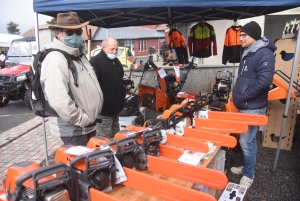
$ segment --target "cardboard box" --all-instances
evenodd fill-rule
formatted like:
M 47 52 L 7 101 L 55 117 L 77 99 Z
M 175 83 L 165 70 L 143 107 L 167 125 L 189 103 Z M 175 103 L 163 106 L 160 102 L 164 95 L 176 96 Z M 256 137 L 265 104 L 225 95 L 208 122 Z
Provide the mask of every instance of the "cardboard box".
M 225 157 L 226 153 L 225 151 L 220 149 L 218 152 L 210 162 L 207 167 L 211 169 L 218 170 L 224 172 L 225 170 Z
M 275 148 L 277 148 L 280 134 L 282 125 L 284 110 L 285 112 L 285 104 L 282 104 L 279 100 L 275 100 L 269 102 L 267 113 L 268 119 L 268 123 L 265 129 L 265 131 L 263 131 L 263 136 L 262 143 L 264 147 Z M 298 103 L 298 98 L 294 99 L 291 99 L 288 112 L 288 116 L 286 120 L 285 126 L 282 137 L 282 141 L 280 149 L 285 150 L 291 150 L 294 132 L 296 120 Z
M 130 125 L 134 125 L 134 124 L 136 117 L 137 116 L 120 116 L 119 118 L 119 122 L 120 130 L 124 130 L 124 128 Z
M 208 193 L 209 189 L 208 187 L 198 184 L 193 184 L 191 188 L 194 189 L 202 191 L 200 192 Z
M 267 109 L 268 123 L 263 133 L 263 139 L 262 139 L 264 147 L 277 148 L 281 129 L 282 128 L 283 116 L 285 109 L 286 104 L 284 104 L 278 100 L 269 101 Z M 298 82 L 299 79 L 300 65 L 299 61 L 300 55 L 295 55 L 291 60 L 285 61 L 282 57 L 282 51 L 285 51 L 287 53 L 294 53 L 296 45 L 296 39 L 281 39 L 276 42 L 277 51 L 276 49 L 275 54 L 275 59 L 276 61 L 275 66 L 275 70 L 280 70 L 289 77 L 291 75 L 292 67 L 294 59 L 298 59 L 294 77 L 290 80 L 293 81 Z M 299 98 L 291 99 L 288 110 L 285 127 L 283 133 L 282 143 L 280 149 L 287 150 L 291 150 L 296 120 L 298 106 L 298 102 Z
M 120 130 L 122 130 L 126 127 L 130 125 L 135 125 L 135 121 L 137 116 L 119 116 L 119 122 Z M 146 109 L 145 107 L 141 107 L 140 110 L 141 113 L 144 118 L 145 121 L 146 113 Z
M 247 191 L 247 187 L 245 186 L 244 186 L 230 182 L 228 184 L 221 195 L 218 201 L 243 201 L 245 195 Z

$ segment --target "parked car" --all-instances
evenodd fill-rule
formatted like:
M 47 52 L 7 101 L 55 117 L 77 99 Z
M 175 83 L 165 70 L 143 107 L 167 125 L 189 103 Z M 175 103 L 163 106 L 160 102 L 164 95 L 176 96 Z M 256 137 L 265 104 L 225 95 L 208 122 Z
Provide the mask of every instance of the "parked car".
M 130 67 L 133 61 L 133 56 L 129 48 L 125 47 L 118 47 L 117 57 L 120 61 L 124 68 L 125 67 L 127 68 Z M 91 57 L 92 57 L 98 54 L 101 50 L 101 48 L 97 48 L 91 51 Z
M 31 109 L 30 98 L 31 96 L 29 87 L 30 87 L 29 79 L 27 78 L 26 73 L 29 71 L 31 62 L 32 54 L 36 52 L 36 47 L 35 36 L 25 37 L 20 39 L 12 40 L 11 44 L 7 54 L 7 58 L 5 61 L 5 68 L 0 70 L 0 103 L 4 99 L 6 105 L 10 100 L 14 101 L 23 100 L 26 106 Z

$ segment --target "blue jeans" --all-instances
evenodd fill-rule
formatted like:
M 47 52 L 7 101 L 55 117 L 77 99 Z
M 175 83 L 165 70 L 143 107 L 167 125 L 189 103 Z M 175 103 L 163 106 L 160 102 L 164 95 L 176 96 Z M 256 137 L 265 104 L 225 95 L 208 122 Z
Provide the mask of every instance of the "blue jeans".
M 254 175 L 256 163 L 257 146 L 256 139 L 256 134 L 258 130 L 259 126 L 248 126 L 248 130 L 245 134 L 241 134 L 239 140 L 243 153 L 244 157 L 244 166 L 242 170 L 242 174 L 247 177 L 252 179 Z M 266 109 L 267 108 L 262 108 L 260 109 L 247 109 L 239 110 L 240 113 L 244 113 L 255 114 L 265 115 Z

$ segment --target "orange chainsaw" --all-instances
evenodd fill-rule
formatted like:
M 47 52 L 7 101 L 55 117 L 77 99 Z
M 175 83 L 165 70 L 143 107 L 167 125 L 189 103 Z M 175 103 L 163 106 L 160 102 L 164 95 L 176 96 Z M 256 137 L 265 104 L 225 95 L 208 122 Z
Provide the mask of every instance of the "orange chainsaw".
M 168 140 L 168 146 L 160 144 L 160 128 L 151 128 L 135 127 L 131 126 L 129 130 L 122 130 L 115 135 L 115 140 L 133 139 L 138 140 L 139 145 L 139 149 L 136 156 L 137 158 L 131 161 L 136 161 L 136 168 L 144 170 L 146 169 L 151 172 L 157 173 L 195 183 L 218 189 L 223 189 L 227 182 L 227 178 L 222 172 L 196 166 L 193 166 L 178 162 L 176 161 L 185 153 L 181 150 L 186 149 L 192 151 L 206 153 L 208 152 L 208 145 L 204 142 L 187 138 L 183 138 L 178 136 L 172 135 Z M 95 137 L 90 139 L 87 147 L 94 148 L 102 146 L 107 142 L 106 138 L 99 137 Z M 174 167 L 172 170 L 168 167 Z M 112 142 L 107 144 L 114 144 Z
M 205 99 L 206 95 L 200 97 L 194 101 L 194 104 L 192 106 L 186 107 L 186 103 L 190 105 L 193 101 L 189 99 L 185 100 L 179 105 L 174 104 L 170 109 L 165 111 L 162 115 L 162 118 L 167 118 L 175 113 L 183 119 L 186 115 L 191 116 L 191 113 L 193 112 L 194 117 L 193 118 L 193 125 L 196 129 L 200 129 L 217 132 L 238 133 L 245 133 L 247 130 L 247 126 L 262 126 L 267 124 L 268 118 L 264 115 L 253 114 L 249 114 L 233 112 L 221 112 L 211 111 L 203 108 L 204 106 L 209 104 L 211 98 L 208 95 L 204 102 L 199 101 L 199 99 Z M 192 111 L 186 114 L 186 108 L 190 108 Z M 179 108 L 182 107 L 182 109 Z
M 23 201 L 30 201 L 34 200 L 43 201 L 64 201 L 66 200 L 79 201 L 79 193 L 76 174 L 70 169 L 70 167 L 62 163 L 56 164 L 50 166 L 44 167 L 40 167 L 36 162 L 30 161 L 23 161 L 15 164 L 8 168 L 5 178 L 2 183 L 2 190 L 0 190 L 0 201 L 14 201 L 18 200 Z
M 113 175 L 108 176 L 111 171 L 106 170 L 112 164 L 104 158 L 108 156 L 99 155 L 99 153 L 112 152 L 111 149 L 105 148 L 109 146 L 114 149 L 116 157 L 123 167 L 123 169 L 126 174 L 127 180 L 121 182 L 125 187 L 129 187 L 149 194 L 165 200 L 181 200 L 182 197 L 189 200 L 215 200 L 215 198 L 208 194 L 164 181 L 153 177 L 135 170 L 138 166 L 137 156 L 139 148 L 135 137 L 128 137 L 128 138 L 112 141 L 105 138 L 100 138 L 100 142 L 97 146 L 95 142 L 89 142 L 89 145 L 94 144 L 97 150 L 80 156 L 71 155 L 66 153 L 68 149 L 69 149 L 75 146 L 63 146 L 56 151 L 56 162 L 62 161 L 65 163 L 69 163 L 71 168 L 73 168 L 77 174 L 79 179 L 79 185 L 86 184 L 94 189 L 90 194 L 100 191 L 102 189 L 106 189 L 110 182 L 112 186 L 112 191 L 107 193 L 109 194 L 113 191 L 114 187 L 112 179 Z M 227 185 L 227 179 L 225 184 L 222 183 L 222 189 Z M 80 193 L 84 193 L 88 196 L 87 189 Z M 115 168 L 116 172 L 120 172 L 120 168 Z M 110 153 L 108 158 L 112 158 Z M 165 189 L 162 191 L 159 189 Z M 101 200 L 99 197 L 97 200 Z M 99 169 L 102 173 L 100 174 Z

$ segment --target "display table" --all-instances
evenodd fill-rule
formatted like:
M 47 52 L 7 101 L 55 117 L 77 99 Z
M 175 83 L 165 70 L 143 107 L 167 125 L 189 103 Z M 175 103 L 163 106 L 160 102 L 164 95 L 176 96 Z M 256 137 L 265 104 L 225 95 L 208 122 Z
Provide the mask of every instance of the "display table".
M 115 187 L 109 194 L 118 199 L 122 200 L 139 201 L 143 200 L 152 201 L 159 201 L 163 200 L 155 197 L 125 186 L 124 186 L 120 184 L 115 186 Z M 193 184 L 193 183 L 174 178 L 166 176 L 160 174 L 152 173 L 146 170 L 136 170 L 152 176 L 172 183 L 175 184 L 189 188 L 191 188 Z M 201 163 L 200 167 L 207 167 L 207 166 L 217 153 L 219 151 L 220 147 L 221 146 L 217 146 L 215 150 L 210 156 L 208 159 L 201 161 Z M 142 186 L 143 185 L 147 185 L 142 182 L 144 181 L 140 181 Z M 212 192 L 211 190 L 208 192 Z M 148 187 L 151 188 L 151 186 Z

